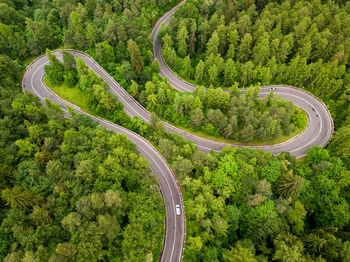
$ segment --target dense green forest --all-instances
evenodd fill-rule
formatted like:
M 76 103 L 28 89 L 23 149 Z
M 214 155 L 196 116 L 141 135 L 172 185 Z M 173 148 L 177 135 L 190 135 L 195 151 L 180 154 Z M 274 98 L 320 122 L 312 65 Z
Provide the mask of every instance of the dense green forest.
M 63 51 L 63 64 L 56 57 L 56 56 L 47 51 L 50 63 L 45 66 L 45 72 L 50 84 L 54 86 L 60 86 L 64 83 L 68 88 L 72 88 L 76 87 L 81 90 L 87 99 L 86 103 L 91 111 L 103 116 L 114 121 L 118 121 L 118 119 L 127 117 L 123 111 L 123 106 L 117 99 L 117 98 L 107 91 L 108 87 L 107 83 L 97 76 L 93 70 L 89 69 L 81 58 L 75 59 L 73 55 L 67 52 Z
M 146 136 L 154 143 L 171 164 L 185 192 L 184 198 L 187 212 L 187 242 L 185 254 L 185 261 L 237 261 L 248 258 L 252 261 L 265 261 L 269 260 L 286 261 L 325 261 L 345 261 L 349 254 L 350 241 L 348 232 L 350 214 L 349 205 L 349 193 L 350 173 L 343 165 L 340 159 L 330 156 L 327 150 L 317 147 L 309 150 L 306 158 L 302 161 L 297 161 L 287 153 L 276 156 L 258 150 L 225 148 L 221 153 L 209 154 L 198 152 L 194 146 L 175 135 L 166 134 L 153 114 L 151 125 L 155 133 Z M 87 126 L 95 124 L 84 117 L 77 115 L 71 120 L 73 127 L 77 127 L 76 135 L 85 129 L 74 123 L 77 118 Z M 51 103 L 45 111 L 50 112 L 49 118 L 58 119 L 62 117 Z M 88 69 L 79 79 L 94 79 L 95 83 L 104 84 Z M 12 102 L 12 110 L 22 109 L 21 102 L 25 96 L 21 95 Z M 36 163 L 39 147 L 26 146 L 26 152 L 32 152 Z M 78 72 L 88 68 L 79 59 L 76 67 Z M 77 145 L 83 144 L 73 136 L 70 141 Z M 75 258 L 80 258 L 73 247 L 69 246 L 65 250 L 72 248 Z M 45 157 L 43 162 L 47 167 L 52 161 Z M 39 256 L 39 249 L 26 255 Z M 22 148 L 21 143 L 15 142 L 19 154 Z M 28 96 L 27 103 L 31 105 L 35 98 Z M 124 182 L 128 185 L 133 180 L 127 176 Z M 114 166 L 115 159 L 104 160 Z M 28 110 L 24 110 L 23 114 L 30 112 L 30 116 L 37 116 Z M 105 172 L 103 167 L 103 172 L 97 171 L 97 178 Z M 73 153 L 61 146 L 61 151 Z M 70 71 L 63 71 L 63 79 Z M 60 63 L 54 58 L 50 58 L 55 63 Z M 52 73 L 50 66 L 45 69 Z M 57 246 L 55 253 L 61 252 Z M 7 217 L 1 226 L 6 225 Z M 135 256 L 129 260 L 138 260 Z M 128 233 L 134 235 L 133 230 Z M 77 165 L 74 173 L 77 174 Z M 142 174 L 145 170 L 139 169 Z M 112 177 L 107 177 L 109 182 Z M 91 151 L 97 152 L 91 147 Z M 32 214 L 28 214 L 30 220 Z M 137 237 L 144 239 L 142 235 Z
M 182 93 L 174 90 L 170 85 L 156 78 L 151 82 L 147 82 L 144 88 L 138 86 L 136 82 L 132 82 L 128 89 L 131 94 L 141 102 L 150 112 L 154 112 L 160 117 L 174 124 L 202 134 L 208 135 L 211 137 L 224 138 L 237 143 L 237 141 L 248 143 L 277 141 L 273 139 L 282 139 L 293 133 L 301 132 L 307 126 L 307 117 L 304 111 L 296 107 L 289 101 L 288 102 L 272 92 L 261 100 L 258 99 L 260 87 L 252 87 L 248 89 L 247 93 L 240 92 L 237 88 L 237 86 L 231 87 L 230 92 L 225 92 L 219 88 L 215 89 L 211 88 L 206 92 L 204 87 L 198 87 L 193 94 L 188 92 Z
M 201 85 L 227 88 L 236 85 L 240 87 L 246 87 L 250 85 L 287 84 L 303 88 L 313 93 L 319 97 L 328 105 L 334 120 L 337 131 L 330 147 L 332 152 L 342 158 L 345 164 L 350 168 L 350 113 L 349 100 L 350 94 L 349 69 L 350 37 L 350 3 L 346 1 L 258 1 L 236 1 L 232 0 L 211 2 L 199 0 L 189 0 L 177 10 L 170 20 L 169 26 L 164 27 L 160 35 L 163 45 L 163 55 L 168 64 L 178 75 L 187 80 Z
M 147 82 L 144 89 L 140 93 L 141 87 L 133 80 L 128 90 L 136 98 L 140 98 L 141 103 L 145 105 L 147 109 L 163 117 L 171 122 L 202 131 L 206 134 L 218 137 L 223 136 L 231 139 L 249 142 L 257 139 L 263 141 L 281 137 L 282 135 L 287 136 L 294 131 L 305 127 L 307 123 L 306 115 L 291 103 L 284 100 L 278 96 L 274 96 L 272 92 L 261 101 L 257 99 L 259 92 L 259 88 L 250 88 L 246 94 L 240 92 L 232 87 L 231 93 L 225 93 L 220 89 L 210 89 L 206 93 L 203 87 L 198 88 L 193 95 L 176 92 L 171 86 L 156 78 L 151 82 Z M 86 104 L 88 109 L 117 123 L 124 124 L 119 120 L 125 118 L 121 104 L 107 91 L 108 85 L 104 82 L 90 69 L 84 63 L 79 57 L 76 62 L 74 58 L 70 53 L 63 51 L 63 62 L 59 61 L 53 54 L 47 52 L 50 62 L 45 69 L 50 85 L 59 92 L 62 87 L 54 88 L 63 84 L 70 88 L 80 89 L 87 98 Z
M 12 58 L 20 59 L 30 55 L 37 55 L 43 53 L 46 47 L 52 49 L 61 45 L 86 51 L 124 86 L 131 86 L 133 81 L 141 86 L 134 92 L 141 93 L 136 98 L 152 112 L 156 112 L 159 117 L 177 125 L 210 136 L 245 142 L 264 142 L 288 136 L 302 130 L 306 125 L 306 116 L 301 116 L 301 112 L 278 99 L 263 105 L 258 102 L 255 97 L 251 98 L 241 95 L 242 100 L 247 100 L 238 105 L 238 97 L 228 98 L 225 94 L 221 95 L 225 101 L 219 104 L 209 102 L 203 97 L 197 97 L 201 100 L 196 106 L 182 110 L 186 105 L 191 102 L 192 96 L 185 96 L 171 90 L 158 93 L 161 81 L 164 88 L 171 89 L 167 83 L 158 76 L 156 81 L 152 76 L 157 70 L 158 66 L 156 59 L 152 64 L 152 40 L 149 35 L 152 26 L 163 10 L 166 10 L 168 2 L 164 1 L 153 2 L 137 1 L 133 3 L 116 1 L 105 2 L 101 1 L 86 1 L 85 5 L 77 2 L 77 8 L 72 2 L 58 1 L 45 5 L 39 1 L 33 6 L 34 10 L 16 13 L 13 8 L 20 7 L 20 3 L 9 5 L 5 18 L 9 21 L 15 17 L 19 24 L 2 24 L 2 41 L 1 50 Z M 65 82 L 70 86 L 74 81 L 74 73 L 66 77 Z M 240 106 L 240 112 L 235 112 L 230 108 Z M 150 79 L 158 82 L 151 89 Z M 157 98 L 161 99 L 162 103 L 157 103 L 157 109 L 154 105 Z M 30 14 L 34 14 L 33 19 L 26 17 Z M 243 123 L 247 128 L 239 128 Z M 269 115 L 274 117 L 263 117 Z M 20 24 L 25 23 L 26 27 Z
M 349 85 L 349 75 L 348 71 L 350 47 L 349 29 L 350 27 L 349 2 L 344 6 L 340 7 L 331 1 L 257 1 L 257 5 L 252 5 L 252 1 L 236 1 L 232 0 L 211 2 L 200 0 L 189 0 L 177 10 L 170 20 L 168 27 L 164 28 L 161 34 L 163 45 L 163 54 L 169 66 L 184 78 L 206 86 L 212 85 L 229 87 L 236 83 L 243 87 L 259 83 L 265 85 L 272 84 L 287 84 L 307 89 L 326 101 L 331 107 L 337 126 L 345 119 L 348 113 Z
M 185 192 L 184 198 L 187 209 L 187 242 L 185 256 L 185 261 L 239 261 L 248 257 L 252 261 L 265 261 L 269 260 L 286 261 L 344 261 L 349 255 L 350 240 L 348 230 L 350 217 L 349 200 L 350 173 L 343 165 L 340 159 L 330 156 L 327 150 L 317 147 L 309 150 L 306 159 L 298 162 L 287 153 L 276 156 L 256 150 L 226 148 L 219 154 L 207 154 L 198 152 L 192 143 L 184 144 L 175 139 L 178 135 L 168 136 L 154 115 L 152 115 L 151 127 L 156 135 L 149 133 L 142 134 L 154 143 L 172 166 Z M 99 111 L 100 103 L 95 103 L 97 86 L 106 85 L 78 58 L 76 67 L 67 66 L 69 61 L 74 62 L 70 54 L 63 52 L 63 64 L 48 52 L 51 64 L 45 68 L 52 83 L 56 79 L 63 81 L 71 74 L 71 70 L 77 70 L 77 82 L 80 89 L 85 88 L 91 96 L 92 110 L 108 117 L 107 110 Z M 128 126 L 129 121 L 121 124 Z
M 212 155 L 206 155 L 198 152 L 192 156 L 193 172 L 182 179 L 187 209 L 187 218 L 188 234 L 185 257 L 185 261 L 321 261 L 348 261 L 350 256 L 349 221 L 349 183 L 350 173 L 343 166 L 340 160 L 330 156 L 327 150 L 316 147 L 309 150 L 306 158 L 302 161 L 297 161 L 288 154 L 281 154 L 276 157 L 258 150 L 225 148 L 220 154 Z
M 216 41 L 214 36 L 230 41 L 230 36 L 222 37 L 220 30 L 232 32 L 238 36 L 230 55 L 237 73 L 231 84 L 224 83 L 225 73 L 221 72 L 213 83 L 204 72 L 202 85 L 231 86 L 237 82 L 239 87 L 266 82 L 261 76 L 270 76 L 270 81 L 305 87 L 328 103 L 338 126 L 328 150 L 317 147 L 309 150 L 305 158 L 298 161 L 287 152 L 276 156 L 259 150 L 226 148 L 220 153 L 202 154 L 194 145 L 178 135 L 165 132 L 156 115 L 152 114 L 150 126 L 137 118 L 130 119 L 122 110 L 123 106 L 107 90 L 107 85 L 81 62 L 66 54 L 63 64 L 50 55 L 51 65 L 46 68 L 47 76 L 53 85 L 80 89 L 89 102 L 89 110 L 138 133 L 151 141 L 166 158 L 183 187 L 187 219 L 187 238 L 184 261 L 349 261 L 350 253 L 349 213 L 350 193 L 350 132 L 348 74 L 349 15 L 350 5 L 342 1 L 229 1 L 191 1 L 177 12 L 162 36 L 168 33 L 177 59 L 174 68 L 181 76 L 185 61 L 196 72 L 199 63 L 210 57 L 228 63 L 229 41 L 223 47 L 219 44 L 216 56 L 207 54 L 207 45 Z M 18 261 L 76 261 L 99 260 L 132 261 L 158 260 L 162 246 L 164 209 L 155 177 L 149 170 L 146 162 L 123 136 L 108 132 L 84 116 L 75 115 L 69 120 L 64 119 L 61 110 L 49 101 L 44 109 L 32 94 L 23 95 L 20 86 L 21 75 L 30 58 L 61 46 L 86 50 L 134 96 L 162 118 L 171 117 L 180 119 L 178 123 L 184 126 L 193 124 L 188 104 L 201 103 L 202 115 L 211 113 L 214 122 L 220 108 L 239 107 L 251 109 L 257 89 L 251 88 L 251 97 L 238 95 L 233 87 L 227 103 L 227 95 L 217 88 L 204 95 L 200 87 L 194 94 L 178 94 L 158 77 L 159 64 L 152 60 L 152 40 L 150 35 L 153 24 L 161 15 L 178 1 L 113 1 L 91 0 L 82 1 L 48 0 L 0 0 L 0 230 L 0 257 Z M 190 50 L 190 36 L 186 43 L 191 53 L 179 54 L 178 28 L 195 37 L 195 46 Z M 239 57 L 242 41 L 251 35 L 247 58 Z M 278 97 L 267 97 L 273 105 L 269 110 L 280 111 Z M 268 56 L 253 55 L 267 43 L 270 51 Z M 154 105 L 154 98 L 161 102 L 162 93 L 168 107 Z M 242 69 L 245 65 L 251 72 L 244 77 Z M 279 61 L 277 57 L 288 51 L 285 60 Z M 204 29 L 207 38 L 199 38 Z M 255 112 L 267 102 L 261 101 Z M 292 38 L 294 47 L 284 48 L 289 45 Z M 287 103 L 281 108 L 293 109 Z M 209 126 L 204 119 L 199 125 Z M 235 121 L 228 117 L 226 122 Z
M 1 204 L 2 208 L 0 232 L 1 232 L 0 257 L 13 261 L 84 261 L 111 260 L 120 261 L 131 260 L 136 261 L 159 257 L 162 247 L 164 211 L 163 203 L 155 177 L 148 168 L 148 163 L 136 150 L 136 146 L 127 140 L 125 136 L 106 131 L 87 117 L 75 114 L 69 121 L 65 119 L 59 106 L 47 101 L 47 106 L 43 108 L 38 99 L 31 94 L 13 96 L 11 91 L 1 88 L 0 123 L 0 144 Z

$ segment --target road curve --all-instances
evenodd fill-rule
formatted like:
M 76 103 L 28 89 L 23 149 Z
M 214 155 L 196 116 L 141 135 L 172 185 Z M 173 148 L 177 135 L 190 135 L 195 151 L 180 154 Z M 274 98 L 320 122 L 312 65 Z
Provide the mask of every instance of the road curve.
M 287 100 L 291 100 L 293 104 L 304 110 L 308 114 L 309 120 L 307 128 L 301 133 L 286 142 L 270 146 L 249 146 L 247 147 L 259 148 L 265 151 L 272 151 L 274 154 L 285 151 L 289 152 L 298 158 L 306 155 L 306 150 L 317 145 L 325 147 L 333 134 L 334 128 L 333 120 L 327 106 L 319 99 L 315 96 L 301 89 L 295 87 L 282 85 L 275 85 L 261 87 L 260 98 L 270 93 L 271 86 L 277 89 L 273 92 L 278 95 Z M 175 89 L 181 92 L 193 92 L 196 86 L 183 80 L 174 73 L 167 65 L 163 58 L 161 50 L 161 43 L 158 36 L 162 22 L 167 25 L 171 16 L 186 0 L 184 0 L 160 18 L 152 30 L 153 46 L 153 56 L 160 62 L 160 75 L 167 78 L 168 83 Z M 228 144 L 202 138 L 192 135 L 186 134 L 185 137 L 195 143 L 199 149 L 206 152 L 211 150 L 218 151 L 224 146 Z M 234 147 L 238 145 L 229 144 Z
M 172 261 L 181 261 L 183 252 L 185 235 L 185 216 L 182 195 L 175 177 L 172 171 L 165 160 L 161 155 L 146 139 L 131 131 L 106 120 L 91 115 L 83 111 L 78 107 L 64 100 L 51 91 L 43 82 L 44 74 L 44 66 L 49 63 L 47 55 L 43 55 L 31 63 L 27 68 L 22 80 L 22 88 L 30 91 L 43 101 L 47 98 L 55 103 L 60 105 L 64 111 L 68 115 L 65 105 L 69 105 L 70 107 L 74 108 L 77 113 L 83 114 L 88 116 L 109 130 L 126 135 L 129 140 L 136 144 L 139 152 L 148 160 L 151 171 L 157 175 L 159 184 L 164 201 L 166 210 L 166 233 L 161 260 L 165 262 Z M 95 62 L 88 56 L 76 51 L 71 51 L 73 54 L 78 55 L 84 59 L 91 68 Z M 105 80 L 108 79 L 109 85 L 112 78 L 99 66 L 98 74 Z M 176 204 L 181 206 L 181 214 L 176 216 L 175 209 Z M 60 60 L 62 58 L 61 51 L 54 52 Z M 124 103 L 132 103 L 132 101 L 121 101 Z M 112 86 L 117 89 L 119 86 Z
M 110 130 L 124 134 L 135 144 L 140 152 L 150 163 L 150 169 L 158 176 L 158 180 L 164 200 L 166 209 L 166 236 L 161 261 L 181 261 L 184 247 L 185 225 L 185 217 L 182 197 L 174 175 L 164 159 L 147 140 L 131 131 L 105 120 L 86 113 L 79 108 L 60 98 L 48 89 L 43 82 L 44 72 L 44 65 L 48 64 L 48 57 L 44 54 L 29 65 L 22 80 L 22 88 L 30 91 L 43 100 L 47 98 L 60 105 L 67 112 L 65 105 L 71 106 L 79 113 L 87 115 Z M 309 124 L 305 131 L 293 138 L 283 143 L 271 146 L 252 146 L 257 148 L 274 153 L 286 151 L 297 157 L 301 157 L 305 155 L 308 148 L 318 145 L 325 146 L 333 134 L 333 120 L 326 106 L 318 98 L 303 90 L 294 87 L 279 85 L 276 89 L 275 93 L 286 99 L 291 101 L 306 112 L 309 117 Z M 66 50 L 76 56 L 81 57 L 88 66 L 110 86 L 109 91 L 118 97 L 119 101 L 124 104 L 124 110 L 130 117 L 137 116 L 149 123 L 150 113 L 143 107 L 118 84 L 104 69 L 85 53 L 74 50 Z M 161 54 L 161 44 L 157 37 L 161 23 L 167 24 L 171 16 L 178 7 L 186 1 L 182 2 L 165 14 L 156 24 L 152 32 L 154 44 L 154 56 L 161 64 L 160 76 L 165 76 L 172 87 L 182 92 L 195 90 L 195 86 L 186 82 L 174 74 L 165 63 Z M 205 152 L 218 151 L 227 144 L 200 137 L 186 132 L 167 123 L 163 122 L 166 131 L 175 132 L 194 142 L 200 150 Z M 175 216 L 175 204 L 181 204 L 182 211 L 180 216 Z M 270 93 L 270 86 L 261 88 L 260 97 Z M 60 50 L 55 52 L 60 59 L 62 55 Z

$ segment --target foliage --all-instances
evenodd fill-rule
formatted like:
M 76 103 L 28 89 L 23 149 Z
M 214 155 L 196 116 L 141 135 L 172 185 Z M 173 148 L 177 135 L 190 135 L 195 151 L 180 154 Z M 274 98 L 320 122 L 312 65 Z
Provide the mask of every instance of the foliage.
M 160 35 L 163 45 L 163 56 L 170 67 L 183 78 L 207 87 L 211 85 L 230 87 L 236 83 L 241 87 L 247 87 L 251 85 L 287 84 L 307 89 L 322 99 L 329 105 L 337 127 L 341 125 L 348 115 L 349 109 L 348 103 L 349 95 L 349 35 L 347 31 L 349 24 L 349 3 L 340 6 L 332 1 L 249 1 L 235 1 L 231 0 L 219 1 L 189 0 L 177 10 L 171 18 L 168 26 L 164 28 Z M 182 38 L 181 46 L 176 44 L 179 34 L 185 30 L 191 32 L 191 38 Z M 190 66 L 195 69 L 195 74 L 188 74 L 182 68 Z M 188 56 L 192 64 L 188 65 L 182 58 Z
M 350 121 L 345 121 L 348 112 L 348 18 L 349 4 L 344 1 L 216 1 L 188 0 L 170 20 L 169 27 L 162 30 L 163 54 L 170 66 L 179 74 L 204 86 L 231 86 L 230 94 L 211 87 L 206 94 L 201 87 L 193 94 L 174 92 L 165 81 L 158 78 L 159 62 L 152 60 L 151 29 L 157 18 L 177 2 L 164 0 L 150 1 L 43 1 L 1 0 L 0 5 L 0 182 L 2 214 L 0 218 L 0 258 L 14 261 L 85 261 L 90 260 L 139 261 L 157 260 L 162 247 L 164 208 L 155 179 L 147 167 L 147 163 L 124 136 L 109 133 L 86 117 L 76 114 L 68 121 L 63 116 L 59 107 L 46 100 L 46 107 L 42 108 L 38 98 L 29 93 L 22 95 L 19 86 L 20 72 L 29 61 L 25 59 L 62 45 L 86 51 L 151 111 L 171 122 L 216 136 L 232 137 L 238 135 L 243 141 L 253 135 L 265 139 L 272 134 L 289 133 L 300 124 L 301 114 L 274 95 L 258 102 L 253 88 L 245 95 L 237 93 L 237 87 L 273 83 L 285 83 L 307 88 L 329 104 L 338 129 L 328 151 L 321 148 L 310 149 L 303 160 L 297 161 L 286 152 L 275 156 L 258 150 L 224 148 L 221 153 L 203 153 L 179 135 L 166 132 L 154 113 L 150 126 L 138 118 L 128 118 L 122 110 L 122 105 L 107 91 L 108 86 L 80 61 L 76 61 L 67 53 L 63 53 L 63 63 L 51 56 L 47 74 L 53 84 L 79 89 L 88 100 L 94 114 L 104 117 L 138 133 L 151 141 L 165 157 L 179 178 L 185 200 L 187 237 L 184 261 L 349 261 L 349 221 L 350 185 L 348 129 Z M 274 115 L 270 120 L 265 113 Z
M 181 183 L 184 189 L 185 204 L 187 208 L 188 239 L 191 245 L 185 252 L 185 261 L 200 261 L 205 260 L 206 254 L 215 254 L 213 261 L 306 261 L 323 258 L 327 261 L 337 261 L 343 256 L 341 251 L 347 240 L 347 229 L 349 222 L 348 187 L 340 189 L 335 186 L 347 171 L 339 159 L 330 156 L 327 150 L 319 148 L 310 149 L 305 160 L 296 162 L 289 154 L 280 154 L 276 156 L 258 150 L 246 149 L 233 149 L 226 147 L 219 153 L 212 154 L 216 159 L 214 165 L 209 163 L 210 154 L 199 161 L 197 156 L 192 156 L 192 172 L 181 178 Z M 275 179 L 267 180 L 265 173 L 275 173 Z M 276 171 L 275 166 L 268 163 L 278 163 L 281 171 Z M 318 162 L 327 161 L 327 165 L 323 164 L 321 169 Z M 198 244 L 195 250 L 193 244 L 194 238 Z
M 0 224 L 1 235 L 0 256 L 5 260 L 10 259 L 63 261 L 102 260 L 137 261 L 159 257 L 164 231 L 164 207 L 155 176 L 149 170 L 147 161 L 141 157 L 136 148 L 124 135 L 108 132 L 85 116 L 75 115 L 69 121 L 64 118 L 60 108 L 47 101 L 47 107 L 43 109 L 39 103 L 34 104 L 35 98 L 30 94 L 9 98 L 4 91 L 0 113 L 2 117 L 1 122 L 8 121 L 7 130 L 13 135 L 9 136 L 1 135 L 1 176 L 8 180 L 1 185 L 1 200 L 2 214 Z M 10 100 L 14 99 L 10 108 L 3 107 Z M 55 110 L 55 118 L 51 117 Z
M 284 100 L 277 95 L 270 94 L 266 96 L 261 100 L 256 99 L 260 88 L 252 87 L 245 93 L 239 92 L 236 87 L 232 88 L 230 93 L 225 92 L 219 88 L 217 89 L 210 88 L 205 92 L 204 87 L 198 87 L 193 94 L 176 92 L 169 84 L 158 78 L 154 77 L 153 81 L 147 82 L 145 86 L 136 86 L 134 81 L 128 91 L 145 106 L 149 110 L 155 113 L 160 117 L 176 125 L 179 125 L 196 132 L 201 132 L 207 135 L 222 138 L 245 142 L 268 141 L 281 138 L 299 130 L 306 126 L 306 117 L 304 112 L 297 108 L 289 101 Z

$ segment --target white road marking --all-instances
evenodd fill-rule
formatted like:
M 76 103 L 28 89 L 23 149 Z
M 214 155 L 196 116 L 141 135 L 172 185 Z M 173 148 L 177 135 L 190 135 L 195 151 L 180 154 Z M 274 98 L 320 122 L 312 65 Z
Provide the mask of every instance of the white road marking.
M 128 101 L 123 98 L 124 94 L 128 99 L 138 105 L 148 118 L 151 114 L 123 89 L 117 81 L 113 78 L 97 63 L 89 56 L 83 53 L 70 50 L 67 50 L 76 55 L 86 59 L 100 70 L 100 75 L 95 71 L 101 78 L 111 81 L 110 89 L 116 94 L 123 104 L 128 105 Z M 158 153 L 149 142 L 140 137 L 131 131 L 111 123 L 103 119 L 93 116 L 78 109 L 79 112 L 89 116 L 94 119 L 100 122 L 118 129 L 124 130 L 124 132 L 137 139 L 139 139 L 150 146 L 152 152 L 158 154 Z M 303 146 L 290 150 L 291 153 L 307 147 L 317 139 L 321 133 L 323 126 L 322 115 L 315 108 L 315 113 L 320 116 L 320 127 L 317 136 Z M 175 86 L 178 86 L 177 80 L 180 79 L 185 85 L 192 86 L 173 73 L 171 69 L 167 67 L 161 55 L 160 50 L 156 50 L 156 53 L 160 55 L 161 59 L 161 63 L 165 65 L 165 70 L 173 76 Z M 40 69 L 49 62 L 45 62 L 33 72 L 31 79 L 31 88 L 37 96 L 44 100 L 44 99 L 36 89 L 34 83 L 34 77 Z M 168 179 L 158 164 L 148 152 L 143 148 L 139 146 L 139 147 L 156 165 L 159 169 L 169 189 L 171 189 Z M 130 106 L 128 107 L 135 113 L 133 114 L 124 106 L 124 111 L 130 116 L 137 116 L 147 122 L 149 121 L 138 111 L 134 107 Z M 296 137 L 277 145 L 269 147 L 267 146 L 248 146 L 246 147 L 271 149 L 275 148 L 276 149 L 283 144 L 283 146 L 287 145 L 295 141 Z M 302 97 L 291 94 L 282 92 L 280 90 L 275 94 L 290 96 L 299 99 L 313 108 L 314 106 Z M 164 125 L 173 132 L 178 132 L 180 135 L 186 132 L 165 122 L 161 121 Z M 176 234 L 176 217 L 175 210 L 173 207 L 173 211 L 175 219 L 175 229 L 172 249 L 171 252 L 171 259 L 172 261 L 175 244 Z M 208 140 L 189 133 L 186 133 L 187 136 L 193 139 L 195 138 L 205 143 Z M 214 145 L 221 147 L 227 144 L 210 140 L 209 141 Z M 172 177 L 176 189 L 181 199 L 181 194 L 174 177 Z M 213 149 L 211 148 L 194 143 L 200 148 L 205 149 L 209 151 Z M 178 89 L 192 91 L 193 87 L 181 87 Z M 176 205 L 172 191 L 170 190 L 171 198 L 174 207 Z M 71 104 L 63 99 L 58 96 L 58 101 L 63 101 L 64 104 Z M 165 163 L 166 169 L 172 174 L 170 169 L 164 159 L 162 159 Z M 172 15 L 170 10 L 164 18 L 167 18 Z M 158 29 L 154 32 L 158 34 L 161 19 L 158 24 Z M 238 146 L 242 147 L 244 145 L 239 145 L 229 144 L 232 146 Z M 167 241 L 165 241 L 164 251 L 167 246 Z M 314 120 L 310 114 L 310 122 Z M 167 233 L 169 230 L 169 226 L 167 222 Z M 32 66 L 30 66 L 25 73 L 26 74 Z M 306 133 L 309 127 L 303 132 Z M 281 88 L 289 88 L 287 87 L 281 86 Z M 62 109 L 66 112 L 69 112 L 65 109 Z M 216 152 L 220 150 L 212 150 Z M 179 258 L 181 261 L 181 253 Z M 42 83 L 44 87 L 46 86 Z M 261 94 L 266 94 L 262 92 Z M 330 118 L 332 117 L 328 114 Z
M 176 241 L 177 223 L 177 217 L 175 213 L 175 209 L 176 203 L 168 180 L 167 175 L 164 174 L 163 169 L 159 166 L 157 161 L 153 158 L 151 154 L 146 151 L 143 147 L 139 145 L 139 149 L 145 153 L 152 162 L 154 164 L 155 164 L 160 171 L 167 185 L 168 189 L 170 193 L 172 203 L 174 208 L 168 208 L 173 210 L 172 213 L 174 214 L 175 224 L 175 228 L 173 240 L 173 245 L 171 250 L 170 261 L 172 260 Z M 145 144 L 148 145 L 150 150 L 157 155 L 159 153 L 146 141 L 138 135 L 129 130 L 112 123 L 101 118 L 98 118 L 89 114 L 85 112 L 80 109 L 76 109 L 81 113 L 84 114 L 97 121 L 101 122 L 114 128 L 123 130 L 131 136 L 141 141 Z M 34 83 L 34 77 L 40 69 L 44 66 L 50 62 L 45 62 L 39 66 L 33 73 L 31 79 L 31 86 L 33 90 L 37 96 L 44 100 L 44 97 L 40 95 L 40 94 L 36 89 Z M 181 195 L 177 186 L 177 184 L 168 165 L 165 162 L 164 166 L 171 175 L 172 179 L 178 194 Z M 57 100 L 63 104 L 71 104 L 60 97 L 56 94 L 54 94 Z M 167 244 L 168 246 L 168 241 L 165 241 L 165 245 L 164 249 L 165 251 Z M 167 221 L 167 230 L 169 233 L 169 224 Z M 62 110 L 67 113 L 69 111 L 63 108 Z M 43 79 L 45 73 L 39 77 Z M 42 87 L 47 90 L 43 82 Z M 179 262 L 181 259 L 181 252 L 180 254 Z M 50 90 L 47 91 L 51 93 Z M 151 167 L 149 168 L 153 171 Z M 164 161 L 166 160 L 161 159 Z M 164 201 L 165 204 L 165 198 Z M 119 132 L 122 133 L 124 132 Z M 162 259 L 163 261 L 163 256 Z

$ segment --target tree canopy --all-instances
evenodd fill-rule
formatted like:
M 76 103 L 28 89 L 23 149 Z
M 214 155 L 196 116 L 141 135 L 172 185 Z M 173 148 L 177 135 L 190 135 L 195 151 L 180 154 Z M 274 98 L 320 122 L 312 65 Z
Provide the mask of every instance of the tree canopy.
M 159 74 L 159 62 L 152 59 L 151 30 L 157 19 L 179 1 L 165 0 L 85 0 L 34 0 L 0 1 L 0 259 L 12 261 L 158 261 L 163 245 L 165 210 L 156 179 L 134 145 L 122 135 L 109 132 L 88 118 L 70 111 L 73 118 L 66 120 L 59 106 L 49 101 L 42 107 L 39 98 L 28 92 L 23 95 L 20 85 L 23 71 L 32 58 L 50 50 L 63 46 L 86 51 L 152 113 L 150 125 L 137 118 L 129 118 L 123 111 L 123 106 L 108 90 L 108 86 L 79 59 L 75 60 L 68 52 L 63 52 L 63 62 L 48 52 L 50 63 L 45 68 L 48 81 L 52 86 L 76 89 L 89 101 L 87 110 L 133 131 L 148 139 L 166 159 L 177 177 L 182 188 L 186 214 L 186 243 L 183 261 L 349 261 L 350 253 L 349 226 L 350 183 L 349 63 L 349 1 L 268 1 L 218 1 L 188 0 L 171 16 L 169 26 L 161 29 L 162 51 L 168 65 L 185 79 L 209 88 L 207 93 L 201 86 L 192 94 L 175 92 Z M 244 141 L 254 138 L 267 139 L 280 134 L 290 134 L 304 119 L 291 104 L 272 95 L 260 101 L 256 99 L 257 86 L 271 83 L 287 84 L 303 87 L 321 98 L 329 106 L 336 125 L 335 135 L 327 149 L 317 147 L 309 149 L 305 158 L 297 160 L 288 153 L 273 154 L 258 150 L 226 147 L 219 153 L 203 153 L 181 135 L 164 132 L 160 118 L 197 132 Z M 252 86 L 246 94 L 241 94 L 237 88 Z M 227 94 L 220 87 L 230 89 Z

